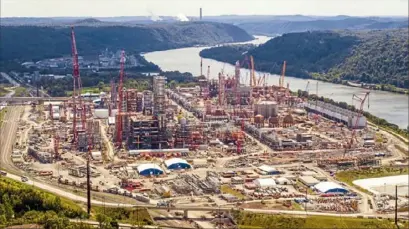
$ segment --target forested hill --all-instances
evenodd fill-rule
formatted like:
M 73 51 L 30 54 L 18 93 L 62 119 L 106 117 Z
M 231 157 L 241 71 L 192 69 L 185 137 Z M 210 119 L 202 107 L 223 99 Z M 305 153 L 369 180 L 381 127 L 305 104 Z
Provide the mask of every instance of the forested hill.
M 238 26 L 252 34 L 267 35 L 271 35 L 298 32 L 312 31 L 335 30 L 346 30 L 344 29 L 353 30 L 378 29 L 408 28 L 408 22 L 407 18 L 400 18 L 396 19 L 390 18 L 364 17 L 358 17 L 340 16 L 336 17 L 313 19 L 300 19 L 295 21 L 290 19 L 277 19 L 258 21 L 253 21 L 238 23 Z
M 198 45 L 211 45 L 229 42 L 240 42 L 250 40 L 254 38 L 242 29 L 233 25 L 213 22 L 187 22 L 169 23 L 145 25 L 117 25 L 113 23 L 101 23 L 97 21 L 82 20 L 77 22 L 75 26 L 75 30 L 78 50 L 81 55 L 89 55 L 98 54 L 107 48 L 111 50 L 124 49 L 128 52 L 144 52 L 177 48 Z M 63 25 L 33 26 L 1 26 L 0 41 L 0 61 L 18 60 L 20 61 L 31 60 L 35 60 L 69 55 L 71 51 L 70 42 L 70 29 L 69 25 Z
M 361 83 L 382 84 L 388 88 L 387 84 L 402 88 L 409 88 L 408 71 L 408 51 L 407 29 L 398 29 L 394 30 L 354 31 L 324 31 L 293 33 L 274 38 L 262 45 L 249 49 L 247 55 L 254 55 L 256 70 L 266 71 L 279 75 L 283 61 L 287 61 L 287 75 L 303 78 L 315 78 L 338 83 L 344 80 L 350 80 Z M 232 65 L 237 59 L 244 60 L 243 50 L 237 51 L 239 47 L 218 47 L 204 50 L 199 54 L 203 57 L 231 63 Z

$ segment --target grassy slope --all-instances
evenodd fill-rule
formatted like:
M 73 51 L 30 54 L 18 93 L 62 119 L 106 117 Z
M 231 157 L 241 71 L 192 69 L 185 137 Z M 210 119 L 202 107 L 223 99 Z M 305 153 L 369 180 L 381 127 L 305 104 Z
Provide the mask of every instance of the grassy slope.
M 0 87 L 0 97 L 5 96 L 8 92 L 9 94 L 9 91 L 1 86 Z
M 369 193 L 369 192 L 357 186 L 352 183 L 354 180 L 371 178 L 375 178 L 389 176 L 401 175 L 408 174 L 409 170 L 409 168 L 402 168 L 404 169 L 389 167 L 383 167 L 379 168 L 375 168 L 368 170 L 355 170 L 338 172 L 336 175 L 336 178 L 341 181 L 347 184 L 354 186 L 363 191 Z
M 18 87 L 13 90 L 15 90 L 15 94 L 12 96 L 17 97 L 25 97 L 29 96 L 28 90 L 26 88 L 22 87 Z
M 299 217 L 292 217 L 272 215 L 261 214 L 245 213 L 241 212 L 239 213 L 235 213 L 237 223 L 240 225 L 239 228 L 296 228 L 300 229 L 313 228 L 361 228 L 365 229 L 380 228 L 396 228 L 392 221 L 385 220 L 363 219 L 342 217 L 316 216 L 309 216 L 305 218 Z
M 230 187 L 228 186 L 230 185 L 222 185 L 221 188 L 221 192 L 223 193 L 230 194 L 237 197 L 237 198 L 241 200 L 245 199 L 245 196 L 241 193 L 240 192 L 235 190 Z
M 147 209 L 141 208 L 137 209 L 125 208 L 115 208 L 109 207 L 93 206 L 92 210 L 93 212 L 93 217 L 97 214 L 105 214 L 114 220 L 123 223 L 125 223 L 137 225 L 139 220 L 139 225 L 152 225 L 153 221 L 148 212 Z

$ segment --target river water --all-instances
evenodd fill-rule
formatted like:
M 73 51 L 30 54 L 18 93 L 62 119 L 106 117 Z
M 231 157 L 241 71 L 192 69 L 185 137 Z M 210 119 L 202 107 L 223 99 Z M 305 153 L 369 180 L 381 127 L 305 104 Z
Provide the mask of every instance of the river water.
M 369 98 L 369 109 L 366 101 L 363 110 L 368 111 L 374 115 L 385 119 L 390 122 L 399 125 L 402 129 L 408 126 L 408 106 L 409 101 L 408 96 L 394 93 L 379 91 L 371 91 Z M 172 71 L 189 72 L 195 75 L 200 75 L 200 59 L 199 52 L 207 47 L 192 47 L 186 48 L 176 49 L 146 53 L 144 55 L 147 60 L 156 64 L 164 71 Z M 358 106 L 358 101 L 352 101 L 353 93 L 362 97 L 367 90 L 360 88 L 351 87 L 342 85 L 323 82 L 318 82 L 318 95 L 330 98 L 336 101 L 341 101 Z M 210 78 L 217 78 L 218 73 L 223 70 L 225 74 L 234 75 L 234 66 L 226 63 L 203 58 L 203 74 L 206 75 L 207 71 L 207 66 L 210 66 Z M 285 76 L 285 85 L 289 82 L 290 90 L 297 91 L 298 89 L 305 90 L 308 82 L 310 82 L 308 89 L 311 93 L 316 93 L 317 81 L 297 78 Z M 266 74 L 266 80 L 269 85 L 274 84 L 278 84 L 279 76 L 256 71 L 256 77 Z M 269 37 L 261 36 L 256 36 L 257 39 L 246 43 L 261 44 L 270 39 Z M 246 69 L 241 69 L 242 82 L 249 84 L 249 71 Z M 255 58 L 255 66 L 257 66 L 257 61 Z

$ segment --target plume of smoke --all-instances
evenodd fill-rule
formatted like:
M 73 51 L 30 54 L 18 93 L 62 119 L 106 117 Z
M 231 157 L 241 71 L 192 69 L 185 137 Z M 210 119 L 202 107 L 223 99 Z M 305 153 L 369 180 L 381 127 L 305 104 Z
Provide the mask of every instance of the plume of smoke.
M 178 14 L 176 17 L 178 21 L 189 21 L 189 19 L 183 14 Z
M 150 15 L 150 20 L 155 21 L 162 21 L 163 20 L 160 16 L 156 15 L 150 10 L 148 10 Z

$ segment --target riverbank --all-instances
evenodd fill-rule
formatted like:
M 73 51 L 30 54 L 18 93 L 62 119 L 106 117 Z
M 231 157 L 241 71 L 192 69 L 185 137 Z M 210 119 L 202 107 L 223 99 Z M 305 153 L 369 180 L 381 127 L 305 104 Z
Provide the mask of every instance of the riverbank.
M 357 83 L 351 82 L 346 80 L 332 79 L 328 79 L 324 77 L 322 77 L 322 74 L 318 74 L 314 73 L 311 78 L 312 79 L 324 82 L 327 82 L 336 84 L 340 84 L 351 87 L 360 88 L 368 90 L 372 90 L 389 92 L 408 95 L 409 94 L 409 90 L 403 88 L 399 88 L 389 84 L 377 84 Z
M 146 53 L 143 55 L 147 60 L 156 64 L 164 71 L 172 71 L 189 72 L 196 76 L 200 75 L 200 64 L 202 61 L 202 73 L 206 74 L 208 66 L 210 69 L 210 79 L 218 80 L 218 73 L 222 71 L 230 75 L 234 74 L 235 66 L 230 64 L 200 57 L 199 52 L 207 47 L 190 47 L 188 48 L 176 49 Z M 372 90 L 370 96 L 370 107 L 364 110 L 378 117 L 386 120 L 391 123 L 397 124 L 401 128 L 406 128 L 409 124 L 408 119 L 409 99 L 407 95 L 400 94 L 376 90 Z M 308 91 L 315 93 L 318 85 L 318 91 L 319 95 L 332 99 L 339 102 L 345 102 L 351 104 L 351 99 L 354 94 L 360 95 L 367 90 L 365 89 L 326 82 L 318 81 L 311 79 L 305 79 L 285 76 L 285 84 L 289 83 L 289 87 L 291 91 L 305 90 L 308 84 Z M 257 77 L 265 75 L 266 85 L 277 85 L 280 77 L 279 75 L 271 75 L 266 72 L 254 71 Z M 241 76 L 241 83 L 249 85 L 250 70 L 242 68 L 240 72 Z M 268 41 L 271 37 L 257 37 L 259 38 L 248 43 L 258 45 Z M 256 59 L 254 64 L 258 70 L 258 64 Z
M 386 120 L 371 114 L 371 113 L 364 111 L 363 114 L 366 117 L 369 124 L 378 127 L 378 128 L 390 133 L 391 134 L 398 138 L 407 145 L 409 144 L 408 142 L 409 136 L 409 130 L 408 128 L 404 129 L 399 128 L 399 126 L 395 124 L 391 123 Z M 337 102 L 331 99 L 323 97 L 318 97 L 318 99 L 316 95 L 310 95 L 307 97 L 311 100 L 317 100 L 332 104 L 341 108 L 350 110 L 355 112 L 357 111 L 356 107 L 344 102 Z M 297 94 L 301 96 L 304 94 L 300 89 Z

